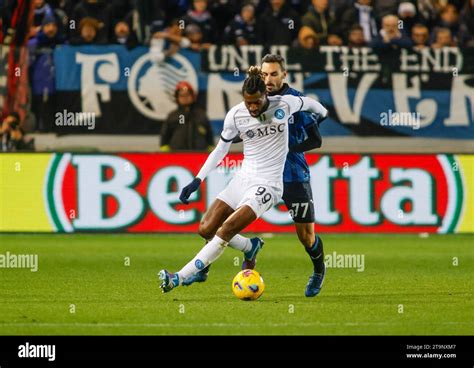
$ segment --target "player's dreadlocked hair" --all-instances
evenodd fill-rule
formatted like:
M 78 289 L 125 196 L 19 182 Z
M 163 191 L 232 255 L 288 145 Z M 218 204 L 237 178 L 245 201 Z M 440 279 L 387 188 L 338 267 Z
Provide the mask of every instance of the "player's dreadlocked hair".
M 259 92 L 264 93 L 266 90 L 263 74 L 259 66 L 251 66 L 247 72 L 248 75 L 244 82 L 242 89 L 242 93 L 246 92 L 248 94 L 254 94 L 259 91 Z

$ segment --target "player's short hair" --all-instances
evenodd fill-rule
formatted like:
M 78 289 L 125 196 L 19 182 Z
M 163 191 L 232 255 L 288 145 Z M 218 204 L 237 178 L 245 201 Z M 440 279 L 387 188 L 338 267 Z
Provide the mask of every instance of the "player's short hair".
M 244 82 L 242 89 L 242 93 L 254 94 L 258 92 L 265 93 L 266 87 L 261 69 L 257 66 L 251 66 L 247 72 L 247 77 Z
M 285 59 L 280 55 L 276 54 L 266 54 L 263 58 L 261 62 L 262 64 L 265 63 L 278 63 L 283 71 L 287 70 L 286 69 L 285 63 Z

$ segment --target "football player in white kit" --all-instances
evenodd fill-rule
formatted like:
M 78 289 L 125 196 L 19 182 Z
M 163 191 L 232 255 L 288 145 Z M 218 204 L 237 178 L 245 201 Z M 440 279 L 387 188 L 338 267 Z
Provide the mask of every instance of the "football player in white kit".
M 161 281 L 162 292 L 167 292 L 180 285 L 186 285 L 187 280 L 207 267 L 219 257 L 228 245 L 244 252 L 246 260 L 251 260 L 262 246 L 262 242 L 257 238 L 251 240 L 238 234 L 268 210 L 280 201 L 283 191 L 283 171 L 288 151 L 288 125 L 291 121 L 292 114 L 299 111 L 309 111 L 324 117 L 328 112 L 320 103 L 310 98 L 288 95 L 267 97 L 265 81 L 259 67 L 251 67 L 242 88 L 244 101 L 232 108 L 226 115 L 220 141 L 209 156 L 194 180 L 182 190 L 180 198 L 184 203 L 188 203 L 189 196 L 198 189 L 200 184 L 227 154 L 234 139 L 238 136 L 243 140 L 244 159 L 240 170 L 218 196 L 209 209 L 200 225 L 199 234 L 209 241 L 188 264 L 175 274 L 162 269 L 158 274 Z

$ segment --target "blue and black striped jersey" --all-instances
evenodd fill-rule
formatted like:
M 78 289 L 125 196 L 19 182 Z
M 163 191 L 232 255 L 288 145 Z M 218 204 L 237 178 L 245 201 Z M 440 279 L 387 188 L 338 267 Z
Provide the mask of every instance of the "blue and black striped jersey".
M 284 167 L 283 180 L 285 183 L 292 182 L 309 182 L 310 178 L 309 168 L 305 158 L 304 153 L 294 152 L 289 152 Z M 306 112 L 298 112 L 293 115 L 293 122 L 290 121 L 289 128 L 289 147 L 291 147 L 302 142 L 306 139 L 306 127 L 316 124 L 316 118 L 312 113 Z M 303 96 L 302 93 L 290 87 L 285 83 L 281 91 L 278 92 L 279 95 L 284 95 L 288 94 L 296 96 Z

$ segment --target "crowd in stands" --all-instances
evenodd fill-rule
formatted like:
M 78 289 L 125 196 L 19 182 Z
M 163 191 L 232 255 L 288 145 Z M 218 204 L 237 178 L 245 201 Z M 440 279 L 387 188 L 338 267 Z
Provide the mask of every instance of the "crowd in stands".
M 361 47 L 368 46 L 380 51 L 392 48 L 440 48 L 448 46 L 474 47 L 474 0 L 298 0 L 33 0 L 34 6 L 33 22 L 26 38 L 29 54 L 32 110 L 36 118 L 36 131 L 51 131 L 55 104 L 55 92 L 53 52 L 57 45 L 102 45 L 119 44 L 131 49 L 141 45 L 149 46 L 155 61 L 160 62 L 183 47 L 197 52 L 207 49 L 212 45 L 282 45 L 309 50 L 316 50 L 322 45 Z M 7 40 L 9 9 L 0 0 L 0 9 L 3 21 L 0 25 L 0 40 Z M 200 130 L 205 131 L 200 145 L 204 148 L 210 143 L 207 124 L 202 122 Z M 164 146 L 175 146 L 170 131 L 163 131 L 169 141 Z M 2 129 L 1 137 L 12 131 L 7 123 Z M 188 134 L 181 128 L 181 136 Z
M 474 46 L 474 0 L 427 0 L 409 1 L 387 0 L 188 0 L 34 0 L 35 6 L 34 22 L 30 32 L 31 44 L 51 46 L 66 42 L 74 45 L 97 44 L 122 44 L 130 48 L 143 44 L 148 45 L 153 40 L 168 44 L 172 53 L 181 46 L 199 51 L 213 44 L 233 44 L 238 45 L 257 44 L 268 45 L 283 44 L 295 47 L 316 48 L 320 45 L 339 45 L 384 47 L 391 43 L 406 46 L 422 47 L 427 46 L 439 47 L 456 45 L 462 47 Z

